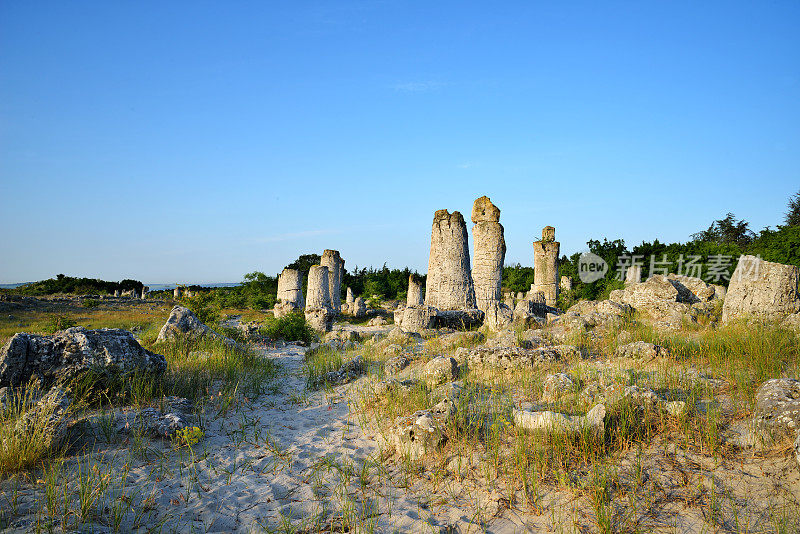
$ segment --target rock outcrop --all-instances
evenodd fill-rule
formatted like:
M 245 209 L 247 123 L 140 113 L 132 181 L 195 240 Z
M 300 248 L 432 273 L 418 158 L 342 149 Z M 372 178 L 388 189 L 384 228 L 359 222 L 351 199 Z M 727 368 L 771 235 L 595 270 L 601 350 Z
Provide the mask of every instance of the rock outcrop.
M 754 413 L 754 421 L 756 428 L 772 437 L 795 436 L 800 430 L 800 380 L 788 378 L 769 379 L 761 385 L 756 394 L 756 403 Z
M 138 370 L 162 374 L 166 369 L 166 361 L 164 356 L 153 353 L 143 348 L 130 332 L 119 329 L 88 330 L 82 327 L 74 327 L 49 336 L 20 333 L 14 335 L 0 351 L 0 387 L 11 386 L 16 387 L 25 386 L 32 377 L 38 377 L 44 385 L 73 378 L 78 374 L 89 369 L 102 367 L 126 372 Z
M 475 308 L 475 295 L 470 272 L 470 259 L 466 226 L 463 216 L 457 210 L 451 214 L 446 210 L 439 210 L 435 213 L 433 221 L 428 271 L 426 282 L 425 304 L 441 310 L 466 310 Z
M 753 256 L 741 256 L 730 281 L 722 312 L 722 322 L 726 323 L 736 319 L 752 318 L 774 322 L 782 321 L 789 315 L 800 313 L 800 295 L 798 295 L 798 267 L 765 261 Z
M 474 266 L 472 270 L 472 276 L 477 308 L 485 312 L 491 304 L 501 300 L 501 288 L 503 267 L 506 250 L 503 225 L 499 223 L 500 211 L 491 201 L 488 197 L 484 196 L 475 200 L 472 211 L 471 220 L 475 225 L 472 229 L 474 249 Z

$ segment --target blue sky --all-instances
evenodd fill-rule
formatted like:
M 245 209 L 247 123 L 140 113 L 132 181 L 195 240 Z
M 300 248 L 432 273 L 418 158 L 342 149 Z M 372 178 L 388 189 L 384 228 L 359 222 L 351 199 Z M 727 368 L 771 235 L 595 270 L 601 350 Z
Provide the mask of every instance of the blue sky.
M 61 274 L 168 283 L 234 281 L 253 269 L 273 274 L 301 254 L 338 248 L 348 267 L 386 264 L 426 271 L 432 216 L 436 209 L 460 210 L 468 218 L 473 199 L 486 194 L 501 208 L 510 263 L 532 264 L 532 243 L 546 224 L 555 226 L 565 254 L 583 250 L 589 238 L 623 238 L 630 245 L 646 240 L 684 241 L 730 210 L 757 229 L 781 222 L 788 197 L 800 188 L 800 2 L 505 2 L 325 2 L 62 2 L 2 1 L 0 9 L 0 283 L 41 279 Z

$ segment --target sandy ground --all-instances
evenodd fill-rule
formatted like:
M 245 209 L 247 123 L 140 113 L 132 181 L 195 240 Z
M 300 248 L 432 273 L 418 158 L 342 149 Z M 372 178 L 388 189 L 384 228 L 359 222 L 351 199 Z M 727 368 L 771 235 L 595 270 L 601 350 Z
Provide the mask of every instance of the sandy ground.
M 280 348 L 258 348 L 264 357 L 277 359 L 283 369 L 278 391 L 221 412 L 215 403 L 204 409 L 205 439 L 190 449 L 173 449 L 169 444 L 154 440 L 145 444 L 150 450 L 132 457 L 130 443 L 114 440 L 110 443 L 98 442 L 93 455 L 118 485 L 124 483 L 126 496 L 140 512 L 126 514 L 118 531 L 205 532 L 525 532 L 597 532 L 596 517 L 587 497 L 562 485 L 540 488 L 538 503 L 510 502 L 502 488 L 483 476 L 480 455 L 460 469 L 461 476 L 435 477 L 433 470 L 408 470 L 395 456 L 383 455 L 371 425 L 360 426 L 349 407 L 368 378 L 324 391 L 306 391 L 301 369 L 306 348 L 290 345 Z M 671 449 L 668 442 L 658 440 L 641 453 L 630 451 L 619 458 L 619 483 L 610 512 L 615 523 L 644 532 L 779 532 L 768 512 L 789 502 L 797 503 L 800 474 L 787 454 L 731 458 L 715 463 Z M 43 499 L 41 485 L 24 485 L 12 490 L 7 482 L 0 485 L 0 506 L 15 506 L 10 532 L 35 532 L 36 515 L 32 502 Z M 111 498 L 102 515 L 79 526 L 79 532 L 112 532 L 110 518 L 115 498 Z M 77 471 L 75 456 L 67 461 L 66 470 Z M 124 464 L 131 466 L 126 478 Z

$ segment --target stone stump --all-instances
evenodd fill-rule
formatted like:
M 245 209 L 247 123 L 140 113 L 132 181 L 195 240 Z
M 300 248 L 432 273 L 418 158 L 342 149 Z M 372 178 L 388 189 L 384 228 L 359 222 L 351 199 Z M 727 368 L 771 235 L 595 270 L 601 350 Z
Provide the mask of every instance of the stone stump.
M 422 284 L 421 276 L 412 273 L 409 276 L 408 288 L 406 306 L 410 307 L 413 306 L 419 306 L 423 305 Z
M 175 299 L 179 299 L 181 296 L 181 289 L 177 287 L 173 289 L 173 298 Z
M 625 276 L 625 285 L 637 284 L 641 283 L 642 275 L 642 265 L 632 265 L 627 268 Z

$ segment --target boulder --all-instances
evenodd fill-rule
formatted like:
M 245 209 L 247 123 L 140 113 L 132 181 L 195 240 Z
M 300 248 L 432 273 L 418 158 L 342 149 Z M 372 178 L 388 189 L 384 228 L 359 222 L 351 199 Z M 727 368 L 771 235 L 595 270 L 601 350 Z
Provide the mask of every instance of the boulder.
M 497 331 L 501 330 L 512 324 L 513 320 L 513 310 L 501 302 L 493 301 L 487 305 L 485 312 L 484 323 L 490 330 Z
M 483 312 L 477 309 L 467 309 L 465 310 L 438 310 L 436 315 L 435 324 L 435 328 L 452 328 L 458 330 L 467 330 L 481 325 L 483 321 L 484 316 Z
M 138 370 L 149 372 L 160 373 L 166 370 L 166 361 L 164 356 L 153 353 L 143 348 L 130 332 L 119 329 L 88 330 L 82 327 L 75 327 L 57 333 L 51 336 L 46 336 L 23 333 L 15 334 L 0 351 L 0 386 L 24 386 L 32 376 L 38 377 L 45 385 L 69 379 L 90 368 L 104 367 L 126 372 Z
M 566 373 L 547 374 L 544 380 L 544 389 L 542 399 L 545 402 L 553 402 L 557 400 L 565 394 L 575 390 L 578 383 L 577 379 Z
M 410 365 L 410 361 L 407 357 L 400 355 L 387 359 L 384 365 L 385 375 L 393 375 L 398 373 Z
M 780 437 L 789 435 L 794 437 L 800 428 L 800 380 L 788 378 L 769 379 L 759 388 L 756 394 L 756 404 L 754 412 L 754 423 L 756 428 L 770 435 Z
M 560 350 L 550 347 L 546 347 L 535 349 L 526 349 L 519 347 L 477 347 L 467 351 L 465 357 L 469 366 L 474 367 L 494 368 L 500 370 L 509 370 L 525 368 L 530 368 L 538 364 L 556 361 L 561 358 Z
M 768 321 L 782 321 L 788 316 L 800 312 L 800 296 L 798 292 L 799 271 L 796 266 L 764 261 L 754 256 L 742 256 L 731 278 L 722 311 L 722 322 L 726 323 L 737 319 L 755 318 Z
M 330 307 L 310 308 L 307 307 L 304 312 L 306 321 L 311 328 L 319 332 L 327 332 L 331 331 L 334 317 L 334 313 Z
M 367 326 L 383 326 L 389 323 L 381 316 L 377 316 L 379 317 L 374 317 L 367 322 Z
M 440 356 L 432 359 L 425 365 L 423 373 L 426 381 L 435 385 L 455 380 L 458 376 L 458 363 L 454 358 L 447 356 Z
M 642 341 L 634 342 L 619 346 L 616 351 L 617 356 L 635 359 L 643 359 L 648 360 L 660 357 L 669 357 L 669 351 L 664 347 Z
M 434 327 L 436 322 L 436 318 L 438 310 L 429 306 L 419 305 L 417 306 L 408 306 L 403 310 L 402 319 L 400 325 L 403 330 L 410 332 L 420 332 Z
M 161 329 L 157 338 L 157 342 L 161 342 L 169 340 L 173 340 L 179 337 L 186 336 L 197 339 L 206 335 L 219 336 L 200 321 L 190 309 L 182 306 L 175 306 L 172 310 L 168 319 Z
M 529 411 L 515 408 L 512 412 L 515 426 L 531 432 L 537 431 L 567 435 L 580 433 L 587 430 L 600 437 L 604 431 L 605 406 L 601 403 L 593 407 L 585 416 L 573 416 L 551 411 Z

